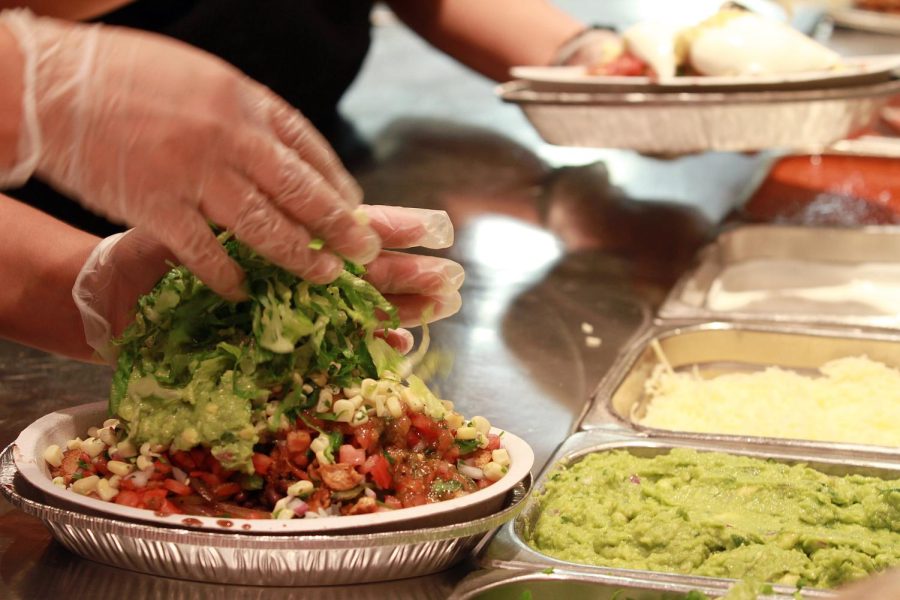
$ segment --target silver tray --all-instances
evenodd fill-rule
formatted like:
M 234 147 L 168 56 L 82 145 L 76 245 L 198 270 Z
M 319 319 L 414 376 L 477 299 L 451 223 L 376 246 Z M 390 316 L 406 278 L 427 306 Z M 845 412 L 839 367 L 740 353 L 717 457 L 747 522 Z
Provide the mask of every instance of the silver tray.
M 522 509 L 531 488 L 531 476 L 527 477 L 510 492 L 502 510 L 488 517 L 454 525 L 409 531 L 340 536 L 279 536 L 231 534 L 162 527 L 114 520 L 56 507 L 34 498 L 40 497 L 18 476 L 10 446 L 0 454 L 0 491 L 12 505 L 42 520 L 55 538 L 69 550 L 86 558 L 120 568 L 167 577 L 225 584 L 280 586 L 320 586 L 382 581 L 426 575 L 446 569 L 462 560 L 487 533 L 515 517 Z
M 628 429 L 644 435 L 672 437 L 700 443 L 719 441 L 741 444 L 767 444 L 813 451 L 825 448 L 851 453 L 871 453 L 900 458 L 900 445 L 894 447 L 723 434 L 687 432 L 652 428 L 641 425 L 635 419 L 647 402 L 643 386 L 659 361 L 651 345 L 654 341 L 659 344 L 673 368 L 677 370 L 696 366 L 706 373 L 717 373 L 758 370 L 772 365 L 803 372 L 813 371 L 831 359 L 862 354 L 893 367 L 900 367 L 900 332 L 850 330 L 846 328 L 789 324 L 770 325 L 732 322 L 710 322 L 698 324 L 680 325 L 663 323 L 653 326 L 636 340 L 630 349 L 621 356 L 598 387 L 593 403 L 580 424 L 580 429 Z
M 664 319 L 719 319 L 798 323 L 832 323 L 854 326 L 900 328 L 900 305 L 889 301 L 877 302 L 867 292 L 900 295 L 900 227 L 869 227 L 849 229 L 800 227 L 769 225 L 750 225 L 727 231 L 698 254 L 697 266 L 680 278 L 660 309 L 659 316 Z
M 666 584 L 671 583 L 698 589 L 725 590 L 736 582 L 732 579 L 695 576 L 650 571 L 613 568 L 584 565 L 556 559 L 534 550 L 523 541 L 523 532 L 537 516 L 537 505 L 535 499 L 548 475 L 558 463 L 574 461 L 590 453 L 617 449 L 634 450 L 646 455 L 665 451 L 672 448 L 690 448 L 702 451 L 713 451 L 790 462 L 803 462 L 814 468 L 833 474 L 859 473 L 871 476 L 900 477 L 900 457 L 879 457 L 863 453 L 854 453 L 828 448 L 809 450 L 775 444 L 760 444 L 750 447 L 738 443 L 714 442 L 704 443 L 668 437 L 649 438 L 631 433 L 621 433 L 605 430 L 581 431 L 568 438 L 560 447 L 536 481 L 535 492 L 520 515 L 501 529 L 479 558 L 484 568 L 516 569 L 534 571 L 550 568 L 570 573 L 606 576 L 636 583 Z M 803 598 L 833 598 L 836 594 L 831 590 L 804 588 Z M 789 597 L 795 589 L 786 586 L 774 585 L 775 592 Z
M 683 600 L 684 595 L 692 591 L 702 592 L 713 600 L 721 596 L 723 590 L 716 588 L 694 586 L 671 582 L 636 581 L 632 578 L 569 572 L 561 569 L 548 573 L 496 569 L 473 573 L 461 582 L 450 596 L 450 600 L 520 600 L 524 594 L 531 593 L 535 600 L 564 598 L 570 600 Z M 766 600 L 793 600 L 793 596 L 775 595 L 765 596 Z
M 691 93 L 592 93 L 535 91 L 522 81 L 509 82 L 498 87 L 496 93 L 505 101 L 518 105 L 544 140 L 552 144 L 575 146 L 625 148 L 649 154 L 676 154 L 709 151 L 752 151 L 771 148 L 784 148 L 811 151 L 821 149 L 864 128 L 885 104 L 890 96 L 900 92 L 900 80 L 881 83 L 822 90 Z

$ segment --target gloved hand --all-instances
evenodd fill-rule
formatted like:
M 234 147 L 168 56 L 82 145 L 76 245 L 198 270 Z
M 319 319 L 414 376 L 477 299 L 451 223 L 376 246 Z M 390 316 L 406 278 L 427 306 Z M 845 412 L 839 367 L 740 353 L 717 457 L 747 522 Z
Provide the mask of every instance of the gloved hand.
M 133 319 L 136 302 L 139 296 L 148 292 L 167 271 L 174 256 L 152 236 L 139 227 L 104 239 L 92 252 L 75 282 L 73 297 L 82 317 L 86 340 L 103 360 L 112 363 L 115 359 L 116 352 L 110 341 L 121 334 Z M 463 267 L 452 261 L 435 257 L 384 251 L 368 265 L 366 278 L 397 306 L 403 326 L 417 326 L 429 307 L 431 321 L 446 317 L 458 311 L 461 305 L 459 290 L 464 278 Z M 435 249 L 448 247 L 453 241 L 453 227 L 446 212 L 381 206 L 363 206 L 360 210 L 389 247 L 398 248 L 422 247 Z M 411 334 L 403 329 L 387 331 L 386 340 L 401 352 L 408 352 L 413 342 Z
M 232 300 L 243 298 L 243 273 L 216 242 L 207 220 L 226 228 L 265 257 L 312 282 L 329 282 L 343 267 L 339 255 L 364 265 L 377 256 L 381 244 L 373 229 L 356 222 L 351 212 L 361 200 L 361 191 L 319 133 L 288 104 L 223 61 L 194 48 L 164 37 L 115 27 L 73 24 L 34 16 L 22 10 L 2 12 L 0 23 L 14 35 L 22 49 L 25 90 L 18 165 L 0 176 L 0 183 L 20 183 L 34 172 L 99 214 L 138 227 L 168 246 L 177 258 L 213 289 Z M 325 253 L 308 248 L 312 236 L 325 240 Z
M 582 66 L 590 68 L 605 63 L 621 53 L 623 46 L 623 42 L 620 36 L 612 30 L 600 28 L 587 28 L 561 46 L 557 51 L 553 62 L 554 66 Z

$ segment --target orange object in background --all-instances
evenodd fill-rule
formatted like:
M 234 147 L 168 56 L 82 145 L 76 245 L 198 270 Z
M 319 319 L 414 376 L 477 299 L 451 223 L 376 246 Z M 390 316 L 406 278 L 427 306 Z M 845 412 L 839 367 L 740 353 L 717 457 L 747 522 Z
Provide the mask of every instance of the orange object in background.
M 834 154 L 788 156 L 777 160 L 764 181 L 743 208 L 742 216 L 745 220 L 813 225 L 848 226 L 870 224 L 900 224 L 900 159 L 888 157 Z M 900 135 L 900 97 L 894 97 L 881 114 L 881 120 L 875 128 L 863 133 L 892 136 Z
M 768 176 L 743 208 L 744 218 L 753 221 L 778 222 L 814 225 L 900 224 L 900 159 L 890 158 L 835 155 L 802 155 L 781 158 L 772 168 Z

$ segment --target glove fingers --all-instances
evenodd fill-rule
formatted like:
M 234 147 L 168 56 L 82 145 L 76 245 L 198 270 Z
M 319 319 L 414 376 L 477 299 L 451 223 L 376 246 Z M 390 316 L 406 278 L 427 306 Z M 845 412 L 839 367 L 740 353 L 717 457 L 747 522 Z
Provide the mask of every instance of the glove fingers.
M 361 203 L 363 195 L 361 188 L 347 171 L 336 154 L 325 139 L 302 114 L 280 98 L 274 97 L 269 103 L 271 125 L 282 143 L 297 152 L 301 159 L 322 175 L 348 205 L 355 207 Z
M 237 237 L 264 257 L 301 277 L 315 283 L 327 283 L 335 279 L 343 267 L 343 261 L 330 252 L 323 250 L 314 250 L 309 247 L 311 236 L 304 227 L 290 220 L 248 181 L 233 173 L 210 184 L 207 197 L 216 200 L 203 202 L 204 210 L 215 222 L 222 223 L 230 221 L 229 228 Z
M 459 311 L 462 301 L 461 297 L 458 291 L 450 294 L 438 296 L 429 296 L 406 294 L 386 294 L 385 298 L 397 308 L 401 327 L 409 327 L 420 326 L 427 311 L 431 311 L 429 322 L 431 322 L 448 317 Z
M 384 330 L 379 330 L 374 333 L 375 336 L 384 339 L 391 346 L 400 353 L 405 355 L 411 350 L 414 344 L 414 339 L 412 333 L 405 329 L 401 328 L 400 329 Z
M 358 209 L 369 217 L 369 224 L 378 234 L 382 240 L 383 247 L 398 249 L 417 247 L 436 249 L 446 248 L 452 245 L 454 240 L 453 225 L 445 211 L 377 205 L 363 205 Z
M 172 215 L 165 228 L 155 229 L 151 233 L 172 250 L 179 262 L 185 266 L 215 292 L 227 299 L 234 301 L 244 300 L 247 296 L 243 286 L 244 274 L 240 267 L 229 257 L 203 217 L 192 211 L 185 211 Z
M 384 294 L 415 294 L 439 296 L 456 292 L 462 286 L 465 276 L 462 266 L 455 262 L 442 258 L 397 252 L 383 251 L 378 258 L 368 264 L 365 278 Z
M 364 264 L 374 259 L 380 250 L 381 242 L 374 230 L 359 223 L 354 216 L 351 207 L 341 199 L 328 182 L 313 168 L 299 159 L 294 152 L 272 140 L 257 136 L 255 142 L 244 144 L 237 158 L 240 162 L 235 165 L 242 169 L 252 183 L 275 203 L 288 218 L 305 225 L 312 234 L 322 238 L 328 247 L 336 253 L 358 263 Z

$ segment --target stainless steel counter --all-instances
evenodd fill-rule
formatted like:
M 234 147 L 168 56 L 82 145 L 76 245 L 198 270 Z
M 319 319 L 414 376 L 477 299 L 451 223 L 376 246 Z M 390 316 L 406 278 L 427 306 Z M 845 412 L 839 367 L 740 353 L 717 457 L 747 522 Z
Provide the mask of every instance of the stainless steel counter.
M 462 313 L 435 326 L 432 337 L 455 358 L 452 372 L 438 386 L 466 415 L 482 414 L 533 444 L 539 469 L 571 430 L 591 392 L 623 346 L 648 318 L 702 243 L 710 239 L 717 221 L 738 201 L 768 163 L 766 156 L 707 155 L 664 161 L 623 152 L 555 149 L 542 144 L 515 108 L 493 99 L 490 84 L 424 47 L 395 24 L 378 29 L 374 51 L 359 82 L 342 106 L 373 150 L 355 166 L 370 202 L 444 208 L 457 226 L 457 244 L 446 254 L 463 263 L 467 272 Z M 116 570 L 78 558 L 55 544 L 40 523 L 21 514 L 0 499 L 0 598 L 99 598 L 112 597 L 187 598 L 445 598 L 468 567 L 424 578 L 355 588 L 316 590 L 229 587 L 170 580 Z M 93 401 L 106 396 L 110 370 L 60 359 L 0 341 L 0 444 L 7 445 L 32 420 L 56 408 Z M 581 323 L 589 323 L 602 342 L 598 348 L 587 346 Z M 427 88 L 420 80 L 403 80 L 430 72 Z M 560 2 L 585 12 L 587 2 Z

